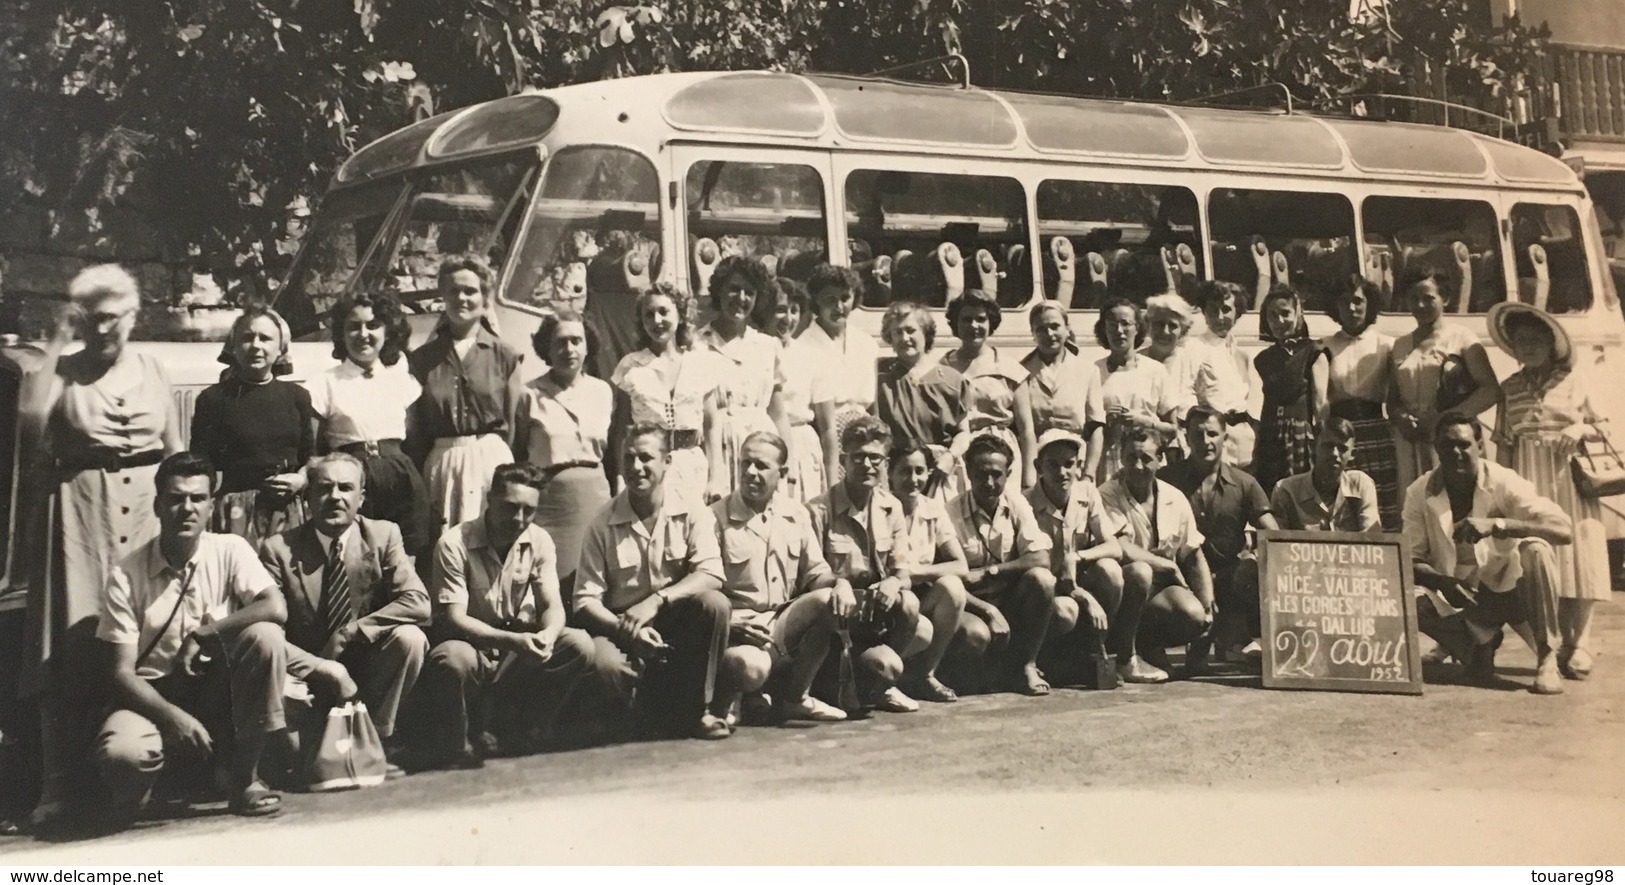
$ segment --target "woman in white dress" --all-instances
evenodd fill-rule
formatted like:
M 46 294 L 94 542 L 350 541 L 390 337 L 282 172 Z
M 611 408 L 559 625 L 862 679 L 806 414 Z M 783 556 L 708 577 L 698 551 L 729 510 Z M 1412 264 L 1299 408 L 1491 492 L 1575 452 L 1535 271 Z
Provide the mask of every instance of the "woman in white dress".
M 668 440 L 668 465 L 664 480 L 666 491 L 699 506 L 726 496 L 729 486 L 722 451 L 715 360 L 708 352 L 691 348 L 692 297 L 663 283 L 637 298 L 639 349 L 621 359 L 609 381 L 621 392 L 618 427 L 647 422 L 666 428 Z
M 814 380 L 821 368 L 796 336 L 808 311 L 808 298 L 805 288 L 797 281 L 782 277 L 777 280 L 771 297 L 757 303 L 754 322 L 758 329 L 778 339 L 783 347 L 781 362 L 784 380 L 779 397 L 789 435 L 785 438 L 790 450 L 787 476 L 781 490 L 795 500 L 805 503 L 821 495 L 827 487 L 824 452 L 817 428 L 818 412 L 812 401 Z M 832 422 L 830 405 L 825 404 L 824 422 Z
M 1498 461 L 1535 484 L 1540 493 L 1556 502 L 1573 519 L 1573 543 L 1554 547 L 1560 575 L 1558 625 L 1562 643 L 1558 651 L 1558 669 L 1567 679 L 1584 679 L 1591 673 L 1590 624 L 1594 603 L 1611 598 L 1606 534 L 1600 501 L 1579 494 L 1570 466 L 1580 441 L 1600 435 L 1598 397 L 1590 378 L 1577 365 L 1574 349 L 1565 331 L 1548 313 L 1527 304 L 1509 302 L 1494 305 L 1487 318 L 1493 341 L 1520 362 L 1522 368 L 1502 382 L 1504 401 L 1499 411 L 1495 435 Z
M 1120 466 L 1119 445 L 1125 431 L 1133 424 L 1143 424 L 1157 429 L 1166 444 L 1173 442 L 1177 428 L 1173 414 L 1178 403 L 1170 377 L 1163 364 L 1138 352 L 1137 347 L 1145 337 L 1146 329 L 1143 311 L 1131 301 L 1119 298 L 1108 302 L 1102 309 L 1095 330 L 1096 338 L 1109 354 L 1095 362 L 1106 419 L 1105 436 L 1097 483 L 1103 484 L 1114 477 Z
M 719 262 L 712 277 L 710 296 L 715 318 L 699 333 L 695 348 L 713 355 L 718 378 L 717 405 L 721 426 L 722 458 L 730 491 L 738 481 L 737 457 L 746 437 L 758 431 L 773 432 L 788 443 L 790 433 L 782 403 L 784 380 L 781 340 L 752 327 L 750 321 L 757 304 L 772 299 L 776 287 L 766 268 L 755 260 L 733 254 Z

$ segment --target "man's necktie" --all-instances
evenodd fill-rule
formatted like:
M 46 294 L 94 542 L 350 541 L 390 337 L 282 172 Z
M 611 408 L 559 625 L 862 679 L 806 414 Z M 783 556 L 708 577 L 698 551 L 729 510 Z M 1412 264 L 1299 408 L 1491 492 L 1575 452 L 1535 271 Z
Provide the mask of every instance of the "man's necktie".
M 343 558 L 340 540 L 336 538 L 332 544 L 324 574 L 322 600 L 323 618 L 329 637 L 335 635 L 352 620 L 353 608 L 348 577 Z

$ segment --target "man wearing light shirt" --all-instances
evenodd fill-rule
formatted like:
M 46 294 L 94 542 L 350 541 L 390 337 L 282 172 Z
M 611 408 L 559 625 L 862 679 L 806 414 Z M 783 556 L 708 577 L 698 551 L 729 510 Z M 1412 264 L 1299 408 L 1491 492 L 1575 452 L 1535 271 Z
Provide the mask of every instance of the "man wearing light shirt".
M 662 485 L 667 462 L 666 430 L 647 423 L 631 426 L 621 444 L 621 474 L 625 487 L 589 526 L 583 541 L 574 605 L 576 619 L 594 638 L 599 670 L 627 693 L 636 682 L 637 703 L 645 724 L 657 732 L 716 740 L 731 735 L 716 692 L 717 674 L 729 640 L 731 606 L 721 591 L 723 573 L 714 518 L 704 505 L 664 493 Z
M 1371 477 L 1351 466 L 1356 445 L 1355 428 L 1346 418 L 1330 418 L 1321 428 L 1313 470 L 1280 480 L 1271 496 L 1271 511 L 1281 528 L 1295 530 L 1353 532 L 1378 532 L 1382 530 L 1376 485 Z
M 566 627 L 566 614 L 560 597 L 554 543 L 533 521 L 544 481 L 539 469 L 530 464 L 505 464 L 495 469 L 483 514 L 446 532 L 436 544 L 431 585 L 434 602 L 433 633 L 438 642 L 430 652 L 420 683 L 432 739 L 425 768 L 479 768 L 487 755 L 524 753 L 553 747 L 559 738 L 561 715 L 584 679 L 592 674 L 596 650 L 585 632 Z

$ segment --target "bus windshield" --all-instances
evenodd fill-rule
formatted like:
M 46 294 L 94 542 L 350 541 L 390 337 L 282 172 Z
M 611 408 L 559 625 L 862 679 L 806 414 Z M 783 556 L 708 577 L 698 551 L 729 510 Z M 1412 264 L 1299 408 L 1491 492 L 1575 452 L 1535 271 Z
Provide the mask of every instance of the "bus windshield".
M 497 267 L 505 258 L 528 200 L 538 164 L 534 153 L 520 152 L 469 164 L 436 166 L 401 179 L 384 180 L 335 192 L 323 200 L 319 220 L 307 236 L 304 262 L 279 299 L 279 307 L 298 336 L 316 330 L 335 301 L 351 289 L 381 286 L 398 290 L 409 309 L 432 311 L 437 269 L 444 258 L 471 251 L 488 256 Z

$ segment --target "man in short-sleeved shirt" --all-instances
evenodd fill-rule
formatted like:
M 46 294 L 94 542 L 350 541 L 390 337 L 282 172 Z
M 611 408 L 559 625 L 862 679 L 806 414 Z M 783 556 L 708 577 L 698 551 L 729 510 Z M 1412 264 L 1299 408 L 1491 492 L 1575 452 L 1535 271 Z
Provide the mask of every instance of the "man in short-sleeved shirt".
M 1051 569 L 1051 540 L 1040 528 L 1028 500 L 1004 487 L 1016 455 L 1003 440 L 989 434 L 974 438 L 964 456 L 971 487 L 949 503 L 948 509 L 971 570 L 965 582 L 970 595 L 962 622 L 967 646 L 977 657 L 991 650 L 1002 655 L 1000 681 L 1027 695 L 1048 695 L 1050 688 L 1036 661 L 1048 632 L 1062 633 L 1076 624 L 1077 606 L 1069 597 L 1063 601 L 1062 619 L 1051 627 L 1057 613 L 1056 578 Z M 1001 634 L 1009 637 L 1004 650 L 999 648 Z
M 1278 528 L 1267 497 L 1255 478 L 1223 459 L 1226 426 L 1221 416 L 1206 406 L 1193 407 L 1183 421 L 1189 455 L 1180 463 L 1162 469 L 1158 477 L 1181 491 L 1187 498 L 1197 525 L 1205 539 L 1203 548 L 1218 604 L 1215 634 L 1221 639 L 1221 651 L 1236 661 L 1260 653 L 1255 641 L 1260 629 L 1257 561 L 1248 530 Z M 1187 661 L 1187 670 L 1200 671 L 1205 664 L 1206 642 L 1196 643 Z
M 885 712 L 914 712 L 920 704 L 896 686 L 906 659 L 927 646 L 920 635 L 920 602 L 913 590 L 898 548 L 906 532 L 901 503 L 886 490 L 887 459 L 891 441 L 890 431 L 879 419 L 866 415 L 853 419 L 841 433 L 841 478 L 824 494 L 809 503 L 808 508 L 825 557 L 835 576 L 848 582 L 855 589 L 856 611 L 837 610 L 836 617 L 851 629 L 858 653 L 855 665 L 867 672 L 870 690 L 863 702 Z
M 628 432 L 621 445 L 622 475 L 627 487 L 590 523 L 582 544 L 574 606 L 579 621 L 594 636 L 599 665 L 627 690 L 638 681 L 638 704 L 648 726 L 664 733 L 722 739 L 732 734 L 716 689 L 716 676 L 729 639 L 731 605 L 721 591 L 723 575 L 715 523 L 709 508 L 666 493 L 662 487 L 667 460 L 666 431 L 653 424 L 636 424 Z M 643 661 L 642 676 L 634 676 L 633 657 Z
M 508 755 L 555 747 L 560 741 L 562 707 L 593 667 L 594 644 L 583 631 L 566 627 L 566 613 L 560 598 L 554 543 L 533 521 L 545 478 L 533 464 L 506 464 L 495 470 L 482 516 L 451 529 L 437 542 L 431 584 L 436 644 L 430 652 L 422 678 L 422 693 L 434 715 L 429 717 L 434 736 L 427 767 L 479 768 L 484 756 L 499 750 Z M 488 694 L 492 699 L 489 718 L 476 714 Z
M 1124 560 L 1125 599 L 1145 599 L 1130 659 L 1118 661 L 1119 675 L 1129 683 L 1159 683 L 1168 680 L 1165 648 L 1192 643 L 1205 634 L 1212 621 L 1214 601 L 1211 579 L 1202 550 L 1205 540 L 1186 497 L 1177 488 L 1158 479 L 1164 441 L 1155 427 L 1135 426 L 1122 440 L 1123 469 L 1100 490 L 1104 505 L 1116 518 Z
M 1369 475 L 1350 466 L 1356 444 L 1353 425 L 1344 418 L 1332 418 L 1321 428 L 1313 470 L 1280 480 L 1271 496 L 1271 511 L 1282 529 L 1298 530 L 1352 532 L 1380 532 L 1382 528 L 1376 485 Z
M 847 604 L 854 602 L 851 586 L 836 578 L 823 557 L 810 515 L 804 506 L 778 491 L 787 469 L 788 448 L 775 433 L 759 432 L 746 437 L 741 446 L 734 493 L 712 505 L 724 570 L 723 591 L 733 606 L 730 645 L 723 658 L 719 691 L 727 697 L 729 721 L 738 719 L 733 709 L 743 696 L 764 700 L 759 694 L 775 668 L 788 669 L 784 714 L 790 718 L 817 721 L 845 720 L 845 712 L 811 696 L 810 688 L 835 636 L 837 595 Z
M 280 592 L 248 543 L 239 537 L 205 532 L 212 511 L 214 468 L 202 457 L 183 452 L 166 459 L 157 469 L 155 506 L 160 522 L 160 536 L 128 554 L 113 571 L 103 597 L 97 636 L 115 649 L 112 681 L 115 711 L 103 722 L 95 760 L 111 796 L 111 813 L 123 820 L 134 818 L 169 759 L 211 760 L 228 771 L 231 810 L 242 815 L 262 815 L 280 811 L 280 798 L 258 781 L 258 765 L 269 735 L 285 729 L 282 694 L 286 655 L 280 624 L 286 611 Z

